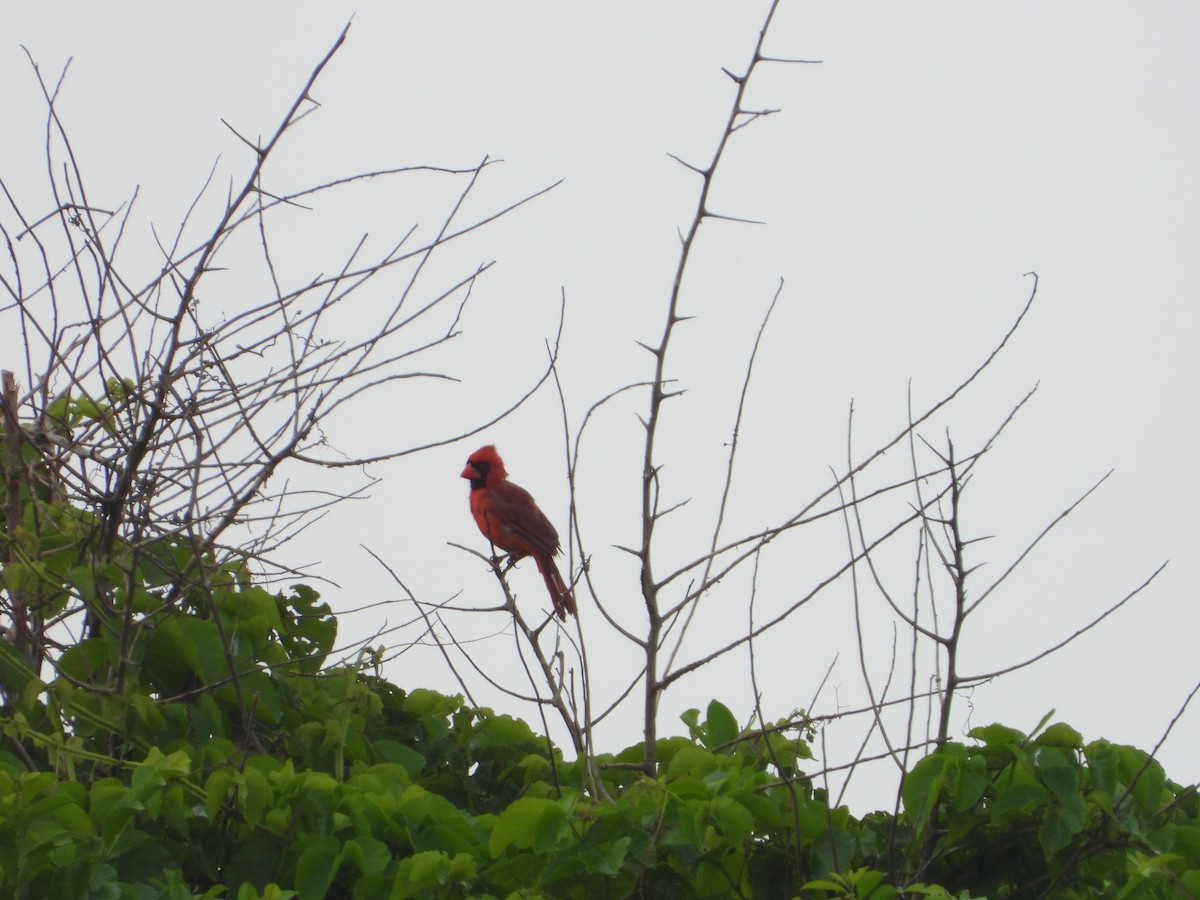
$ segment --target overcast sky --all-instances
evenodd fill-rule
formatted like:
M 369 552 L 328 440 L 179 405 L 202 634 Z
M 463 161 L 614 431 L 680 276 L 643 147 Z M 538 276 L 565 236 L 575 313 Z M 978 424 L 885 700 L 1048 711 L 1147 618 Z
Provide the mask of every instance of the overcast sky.
M 862 455 L 904 427 L 909 379 L 916 408 L 936 402 L 989 355 L 1041 280 L 1032 312 L 990 372 L 922 433 L 932 442 L 974 447 L 1036 383 L 1040 388 L 975 475 L 963 514 L 970 535 L 995 537 L 974 547 L 980 590 L 996 578 L 1041 530 L 1112 467 L 1116 473 L 981 607 L 964 640 L 968 671 L 986 671 L 1033 655 L 1065 637 L 1172 560 L 1147 593 L 1052 659 L 964 696 L 957 731 L 998 720 L 1028 731 L 1051 708 L 1086 735 L 1152 748 L 1200 674 L 1197 646 L 1197 331 L 1200 123 L 1200 11 L 1192 3 L 843 3 L 784 0 L 767 52 L 822 63 L 761 66 L 747 92 L 750 106 L 782 110 L 737 134 L 714 182 L 714 210 L 766 224 L 706 223 L 688 277 L 669 371 L 688 392 L 667 409 L 661 451 L 665 496 L 693 499 L 664 529 L 663 566 L 706 550 L 746 355 L 781 278 L 784 286 L 755 368 L 727 534 L 748 533 L 787 517 L 845 466 L 848 405 L 854 400 L 854 447 Z M 495 259 L 468 306 L 461 339 L 435 363 L 462 382 L 435 389 L 398 386 L 330 429 L 339 451 L 367 455 L 456 434 L 512 401 L 537 377 L 566 295 L 561 374 L 572 431 L 596 399 L 653 372 L 636 342 L 658 341 L 678 248 L 700 181 L 668 156 L 709 163 L 734 89 L 721 67 L 744 72 L 766 3 L 679 2 L 206 3 L 20 4 L 5 10 L 0 47 L 0 170 L 29 209 L 44 214 L 44 109 L 23 45 L 51 80 L 72 59 L 59 105 L 95 204 L 114 209 L 140 189 L 128 240 L 155 263 L 149 226 L 170 232 L 219 156 L 217 185 L 248 170 L 248 149 L 220 121 L 251 137 L 272 132 L 309 73 L 353 15 L 349 38 L 313 92 L 322 107 L 296 130 L 271 175 L 282 189 L 394 165 L 469 166 L 493 156 L 473 208 L 496 208 L 562 179 L 556 189 L 474 237 L 452 260 L 461 271 Z M 371 468 L 372 497 L 326 518 L 291 549 L 337 585 L 324 592 L 338 610 L 400 595 L 359 544 L 380 553 L 423 601 L 494 604 L 496 587 L 479 563 L 447 542 L 481 547 L 458 474 L 469 451 L 496 442 L 514 479 L 532 491 L 565 535 L 568 503 L 559 398 L 549 389 L 481 437 Z M 641 627 L 635 569 L 615 545 L 636 543 L 640 393 L 598 416 L 581 456 L 578 502 L 590 535 L 593 573 L 629 626 Z M 768 719 L 808 705 L 829 665 L 834 668 L 814 713 L 864 703 L 848 580 L 843 579 L 759 647 L 759 683 Z M 335 267 L 364 231 L 385 243 L 434 206 L 435 191 L 380 188 L 312 211 L 322 224 L 281 249 L 280 265 L 294 281 Z M 763 557 L 755 616 L 783 609 L 838 560 L 829 535 L 783 542 Z M 748 722 L 753 706 L 745 652 L 676 686 L 663 703 L 663 731 L 678 731 L 677 712 L 718 697 Z M 581 596 L 581 619 L 604 703 L 639 661 Z M 749 572 L 708 600 L 683 657 L 746 627 Z M 495 674 L 512 672 L 512 642 L 494 615 L 456 620 Z M 388 665 L 399 685 L 457 689 L 434 650 L 417 646 Z M 1196 781 L 1200 709 L 1189 710 L 1161 754 L 1172 778 Z M 874 679 L 887 677 L 892 619 L 861 573 Z M 347 636 L 411 617 L 400 603 L 347 618 Z M 602 751 L 637 741 L 635 707 L 598 733 Z M 888 559 L 894 591 L 911 591 L 912 540 Z M 546 600 L 528 562 L 512 576 L 519 597 L 535 608 Z M 534 715 L 481 686 L 477 699 L 535 720 Z M 865 722 L 829 736 L 852 749 Z M 862 790 L 857 803 L 887 803 Z

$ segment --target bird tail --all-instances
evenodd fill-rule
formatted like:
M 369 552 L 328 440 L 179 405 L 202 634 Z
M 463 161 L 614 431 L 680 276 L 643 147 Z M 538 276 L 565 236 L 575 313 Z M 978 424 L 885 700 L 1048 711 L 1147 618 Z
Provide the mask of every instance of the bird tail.
M 557 567 L 552 557 L 541 554 L 536 554 L 535 559 L 537 566 L 543 577 L 555 611 L 560 620 L 566 621 L 568 614 L 577 615 L 577 608 L 574 598 Z

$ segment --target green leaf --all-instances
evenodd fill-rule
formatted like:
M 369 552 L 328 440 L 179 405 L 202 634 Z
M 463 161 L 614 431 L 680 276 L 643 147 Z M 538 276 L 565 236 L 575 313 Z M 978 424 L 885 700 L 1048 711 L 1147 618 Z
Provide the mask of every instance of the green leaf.
M 753 832 L 753 818 L 744 806 L 731 798 L 718 796 L 713 799 L 709 808 L 709 815 L 720 831 L 727 844 L 740 846 Z
M 167 729 L 167 722 L 156 701 L 147 695 L 133 691 L 128 696 L 128 700 L 139 721 L 148 728 L 155 731 Z
M 1049 792 L 1039 784 L 1027 783 L 1020 783 L 1010 785 L 1002 784 L 997 787 L 997 796 L 992 809 L 992 816 L 994 824 L 1002 826 L 1016 813 L 1029 813 L 1038 806 L 1047 803 L 1050 797 Z
M 298 584 L 291 586 L 289 596 L 279 595 L 276 599 L 278 614 L 278 633 L 290 659 L 297 660 L 300 672 L 311 674 L 320 670 L 334 645 L 337 633 L 337 620 L 328 604 L 319 601 L 319 593 L 307 585 Z
M 252 697 L 255 717 L 260 721 L 273 725 L 279 724 L 283 720 L 284 711 L 281 697 L 276 686 L 276 681 L 263 671 L 259 670 L 240 674 L 240 686 L 244 696 Z
M 471 743 L 472 748 L 480 750 L 493 747 L 510 747 L 515 744 L 536 741 L 535 736 L 527 723 L 507 715 L 497 715 L 483 719 L 475 730 Z
M 620 871 L 628 854 L 632 840 L 631 836 L 626 835 L 612 842 L 606 846 L 595 848 L 585 846 L 585 851 L 581 856 L 588 870 L 600 875 L 610 877 L 617 875 Z
M 688 744 L 680 748 L 671 759 L 667 769 L 668 777 L 677 778 L 687 775 L 696 778 L 702 778 L 720 767 L 720 762 L 708 749 Z
M 169 693 L 181 693 L 190 676 L 196 676 L 202 684 L 213 684 L 229 674 L 224 647 L 214 622 L 196 617 L 176 615 L 165 619 L 149 639 L 144 664 Z
M 400 861 L 388 897 L 393 900 L 419 896 L 444 896 L 436 890 L 450 882 L 469 883 L 475 876 L 475 861 L 465 854 L 456 854 L 452 859 L 444 851 L 430 850 L 416 853 Z M 457 892 L 450 896 L 459 896 Z
M 492 831 L 489 843 L 489 852 L 495 858 L 511 846 L 521 849 L 531 849 L 542 854 L 554 846 L 567 817 L 565 810 L 557 802 L 533 797 L 525 797 L 515 801 L 502 812 Z
M 1044 782 L 1056 797 L 1062 799 L 1079 795 L 1079 780 L 1080 770 L 1072 765 L 1055 764 L 1045 766 L 1041 771 Z
M 1114 801 L 1117 788 L 1120 762 L 1118 752 L 1108 741 L 1098 740 L 1087 745 L 1084 750 L 1088 771 L 1094 791 L 1102 792 L 1105 796 L 1104 808 L 1109 809 Z
M 815 874 L 833 874 L 835 867 L 853 859 L 856 851 L 856 841 L 848 831 L 839 827 L 827 827 L 826 831 L 815 838 L 813 846 L 817 863 L 813 870 Z
M 855 873 L 853 883 L 857 897 L 869 897 L 882 899 L 885 892 L 876 892 L 885 875 L 883 872 L 859 869 Z
M 209 820 L 215 820 L 218 813 L 235 784 L 234 774 L 228 769 L 222 768 L 212 772 L 205 784 L 205 806 L 206 814 Z
M 800 802 L 797 806 L 796 813 L 800 834 L 811 841 L 824 834 L 828 826 L 828 808 L 825 804 L 814 799 Z
M 1002 746 L 1019 745 L 1026 740 L 1026 735 L 1018 730 L 998 723 L 971 729 L 968 736 L 989 746 Z
M 435 719 L 444 719 L 451 716 L 463 707 L 463 699 L 461 695 L 448 696 L 429 689 L 419 688 L 410 691 L 404 699 L 403 707 L 407 712 L 424 720 Z
M 906 810 L 920 822 L 925 821 L 931 814 L 937 803 L 943 786 L 946 780 L 948 768 L 957 768 L 957 760 L 951 748 L 955 746 L 948 744 L 920 760 L 904 778 L 901 791 L 902 800 Z M 959 755 L 966 752 L 961 747 Z
M 976 808 L 986 792 L 992 785 L 992 776 L 983 768 L 964 767 L 958 774 L 954 787 L 954 809 L 958 812 L 964 812 Z M 973 757 L 972 762 L 979 757 Z
M 693 883 L 696 897 L 719 896 L 724 897 L 746 895 L 744 890 L 731 892 L 731 887 L 742 887 L 738 882 L 743 882 L 746 875 L 744 853 L 740 850 L 728 852 L 718 859 L 703 859 L 698 862 Z
M 1036 739 L 1038 744 L 1076 750 L 1083 749 L 1083 739 L 1080 733 L 1066 724 L 1060 722 L 1052 725 Z
M 1046 725 L 1053 717 L 1056 711 L 1055 709 L 1052 709 L 1042 716 L 1038 723 L 1030 733 L 1031 738 L 1038 736 Z
M 265 811 L 273 802 L 273 792 L 266 778 L 257 768 L 247 767 L 243 773 L 239 786 L 239 798 L 242 811 L 248 825 L 254 827 L 261 821 Z
M 80 418 L 95 420 L 102 418 L 104 413 L 101 407 L 92 399 L 86 396 L 82 396 L 75 402 L 74 407 Z
M 6 636 L 0 634 L 0 689 L 6 698 L 14 698 L 24 694 L 28 686 L 35 683 L 44 688 L 26 659 Z
M 345 862 L 352 862 L 365 875 L 375 875 L 383 873 L 392 859 L 392 852 L 384 842 L 367 835 L 361 835 L 356 838 L 347 841 L 343 847 L 342 855 Z
M 107 641 L 102 638 L 86 638 L 67 648 L 58 661 L 59 670 L 79 682 L 89 682 L 110 664 L 111 658 Z
M 297 846 L 301 850 L 296 865 L 296 883 L 299 888 L 299 900 L 322 900 L 326 895 L 337 873 L 338 868 L 339 842 L 337 838 L 331 835 L 320 835 L 302 839 Z
M 937 885 L 929 885 L 921 883 L 914 883 L 905 887 L 904 891 L 909 894 L 918 894 L 923 895 L 941 900 L 951 900 L 956 896 L 949 893 L 943 886 Z M 970 900 L 969 891 L 964 891 L 957 896 L 965 900 Z M 986 898 L 979 898 L 979 900 L 986 900 Z
M 1066 798 L 1061 804 L 1049 807 L 1045 814 L 1042 825 L 1038 832 L 1038 837 L 1046 859 L 1051 860 L 1059 850 L 1069 845 L 1076 834 L 1082 830 L 1086 820 L 1086 810 L 1082 795 Z
M 1146 816 L 1153 816 L 1163 801 L 1166 778 L 1162 765 L 1144 752 L 1133 748 L 1120 748 L 1125 752 L 1122 756 L 1122 776 L 1132 783 L 1131 795 L 1138 809 Z M 1136 761 L 1136 769 L 1132 764 Z
M 425 757 L 411 747 L 397 741 L 384 739 L 373 742 L 374 750 L 382 760 L 400 765 L 412 779 L 418 778 L 425 767 L 426 763 Z
M 715 699 L 708 704 L 706 729 L 708 737 L 707 747 L 714 748 L 732 742 L 738 737 L 740 730 L 739 724 L 729 709 Z

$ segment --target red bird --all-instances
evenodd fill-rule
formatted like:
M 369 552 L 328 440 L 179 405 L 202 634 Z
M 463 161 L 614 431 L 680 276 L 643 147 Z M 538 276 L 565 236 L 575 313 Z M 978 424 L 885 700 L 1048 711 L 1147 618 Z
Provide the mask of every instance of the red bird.
M 479 528 L 492 545 L 508 553 L 514 562 L 525 556 L 532 556 L 544 580 L 556 613 L 565 622 L 568 613 L 576 615 L 576 603 L 553 558 L 560 550 L 559 538 L 555 529 L 527 491 L 508 480 L 504 464 L 494 445 L 487 445 L 472 453 L 460 476 L 470 481 L 470 510 Z

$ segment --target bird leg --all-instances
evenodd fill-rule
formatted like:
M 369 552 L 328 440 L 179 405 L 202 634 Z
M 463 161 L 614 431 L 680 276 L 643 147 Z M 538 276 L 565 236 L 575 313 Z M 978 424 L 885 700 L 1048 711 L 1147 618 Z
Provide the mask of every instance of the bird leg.
M 510 553 L 507 557 L 507 561 L 501 571 L 504 574 L 511 570 L 517 562 L 524 558 L 526 554 Z M 504 558 L 503 557 L 496 560 L 497 564 L 499 560 Z

